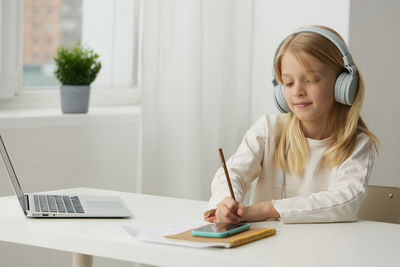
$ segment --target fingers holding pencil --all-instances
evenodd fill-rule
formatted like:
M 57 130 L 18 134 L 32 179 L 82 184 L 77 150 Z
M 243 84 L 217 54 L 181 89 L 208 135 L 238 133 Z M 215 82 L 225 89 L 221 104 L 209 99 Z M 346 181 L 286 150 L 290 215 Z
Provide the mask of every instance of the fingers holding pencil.
M 245 206 L 229 197 L 224 198 L 219 204 L 218 202 L 217 208 L 215 214 L 216 222 L 234 223 L 238 223 L 242 221 L 245 221 Z

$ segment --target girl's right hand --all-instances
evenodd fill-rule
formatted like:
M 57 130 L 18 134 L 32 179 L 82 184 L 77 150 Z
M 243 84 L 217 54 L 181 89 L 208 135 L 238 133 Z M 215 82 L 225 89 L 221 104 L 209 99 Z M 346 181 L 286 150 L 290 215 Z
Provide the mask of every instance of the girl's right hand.
M 227 197 L 221 201 L 217 206 L 217 208 L 215 214 L 216 218 L 216 222 L 234 223 L 238 223 L 245 220 L 244 218 L 245 213 L 245 209 L 246 209 L 244 205 L 237 202 L 233 199 L 229 197 Z

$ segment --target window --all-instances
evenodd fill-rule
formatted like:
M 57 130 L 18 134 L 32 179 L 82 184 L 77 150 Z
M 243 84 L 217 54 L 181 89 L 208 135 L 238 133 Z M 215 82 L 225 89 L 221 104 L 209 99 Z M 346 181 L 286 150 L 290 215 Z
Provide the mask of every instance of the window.
M 55 68 L 54 57 L 60 44 L 70 48 L 77 40 L 94 49 L 100 56 L 102 68 L 92 86 L 94 92 L 106 91 L 114 93 L 113 100 L 120 90 L 124 90 L 124 97 L 128 96 L 127 91 L 137 91 L 139 26 L 139 0 L 16 0 L 0 2 L 0 14 L 7 23 L 1 23 L 0 50 L 1 65 L 0 70 L 0 98 L 11 98 L 18 92 L 56 91 L 59 87 L 59 83 L 53 73 Z
M 23 65 L 23 87 L 30 90 L 46 87 L 57 88 L 59 84 L 53 74 L 55 68 L 54 57 L 59 46 L 71 47 L 75 43 L 79 41 L 93 48 L 100 56 L 102 63 L 102 69 L 93 85 L 98 88 L 133 88 L 136 84 L 137 64 L 135 64 L 137 57 L 136 51 L 138 38 L 134 33 L 138 23 L 135 1 L 125 0 L 55 0 L 25 0 L 24 13 L 24 42 Z

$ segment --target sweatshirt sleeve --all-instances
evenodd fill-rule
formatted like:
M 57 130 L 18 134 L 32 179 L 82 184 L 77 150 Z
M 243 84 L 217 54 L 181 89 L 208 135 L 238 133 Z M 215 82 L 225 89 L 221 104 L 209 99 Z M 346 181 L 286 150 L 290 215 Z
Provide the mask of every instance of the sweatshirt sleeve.
M 246 133 L 236 151 L 226 163 L 236 200 L 242 202 L 253 181 L 258 177 L 261 171 L 264 152 L 266 125 L 266 116 L 261 116 L 255 123 Z M 218 203 L 226 197 L 230 196 L 229 190 L 225 175 L 222 166 L 217 171 L 213 179 L 211 186 L 211 192 L 212 194 L 208 204 L 208 210 L 215 209 Z
M 336 180 L 332 183 L 327 191 L 323 191 L 311 194 L 305 197 L 301 196 L 278 200 L 273 200 L 274 207 L 280 214 L 282 223 L 302 223 L 325 222 L 335 222 L 356 221 L 358 211 L 367 194 L 367 189 L 368 181 L 374 162 L 374 153 L 369 137 L 362 133 L 357 136 L 357 143 L 351 156 L 342 163 L 337 172 Z

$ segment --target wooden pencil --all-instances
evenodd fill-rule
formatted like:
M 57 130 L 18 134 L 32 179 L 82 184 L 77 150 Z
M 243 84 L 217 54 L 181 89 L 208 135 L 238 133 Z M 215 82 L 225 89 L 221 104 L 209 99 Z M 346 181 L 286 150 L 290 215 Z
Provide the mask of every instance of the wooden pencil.
M 231 182 L 228 171 L 226 165 L 223 153 L 222 148 L 219 148 L 219 153 L 222 163 L 225 174 L 229 188 L 230 192 L 232 198 L 236 201 L 234 193 L 232 187 Z

